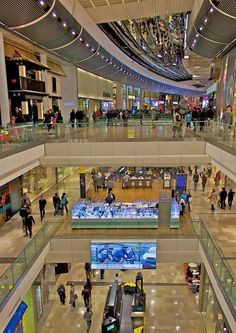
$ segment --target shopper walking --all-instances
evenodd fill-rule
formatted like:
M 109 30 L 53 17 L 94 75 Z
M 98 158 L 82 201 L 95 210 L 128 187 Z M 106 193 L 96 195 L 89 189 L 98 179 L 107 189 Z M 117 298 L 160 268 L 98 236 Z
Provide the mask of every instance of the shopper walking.
M 116 272 L 114 282 L 118 284 L 119 282 L 118 272 L 117 274 Z
M 47 201 L 46 200 L 42 194 L 39 200 L 39 206 L 40 214 L 41 222 L 45 216 L 45 209 Z
M 233 200 L 234 198 L 235 192 L 231 191 L 233 190 L 231 188 L 228 193 L 228 203 L 230 210 L 232 207 Z
M 88 307 L 90 302 L 90 297 L 91 293 L 87 286 L 87 284 L 85 284 L 81 294 L 83 296 L 85 307 Z
M 64 208 L 66 211 L 67 214 L 68 212 L 68 207 L 67 209 L 68 199 L 66 193 L 63 193 L 61 197 L 62 214 L 63 216 L 64 212 Z
M 227 192 L 224 187 L 223 187 L 221 191 L 220 192 L 220 205 L 221 209 L 225 209 L 226 205 Z
M 55 193 L 53 197 L 54 214 L 55 215 L 59 214 L 58 213 L 58 208 L 59 210 L 61 200 L 60 199 L 58 195 L 58 193 Z
M 209 197 L 207 198 L 210 200 L 211 210 L 213 213 L 215 210 L 215 204 L 217 203 L 218 199 L 216 192 L 215 194 L 215 189 L 212 189 L 212 191 Z
M 87 310 L 84 314 L 84 319 L 86 320 L 87 326 L 87 332 L 91 331 L 90 330 L 90 329 L 92 322 L 92 317 L 93 313 L 91 309 L 88 307 L 87 306 Z
M 28 215 L 25 220 L 25 225 L 26 235 L 28 236 L 29 233 L 29 237 L 32 238 L 32 229 L 33 223 L 35 226 L 35 221 L 32 215 Z
M 203 173 L 201 177 L 202 183 L 202 191 L 204 192 L 205 191 L 205 187 L 207 182 L 207 178 L 205 174 Z
M 25 229 L 25 225 L 26 219 L 28 215 L 28 208 L 26 204 L 23 204 L 20 210 L 20 215 L 22 219 L 22 229 L 24 234 L 26 230 Z
M 74 285 L 71 281 L 70 288 L 70 298 L 69 305 L 70 303 L 72 307 L 75 308 L 75 300 L 77 295 L 75 294 L 75 290 Z
M 60 284 L 57 289 L 57 292 L 59 296 L 60 300 L 60 302 L 64 305 L 65 305 L 65 301 L 66 297 L 65 287 L 64 284 L 60 283 Z
M 199 180 L 199 176 L 197 172 L 195 172 L 195 174 L 193 176 L 194 187 L 194 191 L 198 190 L 197 189 L 197 187 Z

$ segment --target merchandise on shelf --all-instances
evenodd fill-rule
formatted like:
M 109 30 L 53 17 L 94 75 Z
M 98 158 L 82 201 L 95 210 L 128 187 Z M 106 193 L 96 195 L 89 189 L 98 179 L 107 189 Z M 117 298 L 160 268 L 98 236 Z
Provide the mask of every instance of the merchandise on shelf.
M 79 201 L 75 203 L 72 209 L 72 220 L 85 219 L 144 219 L 142 218 L 149 219 L 153 219 L 158 218 L 158 211 L 156 207 L 157 201 L 140 202 L 128 203 L 117 202 L 111 205 L 105 204 L 102 202 L 89 203 L 85 201 Z

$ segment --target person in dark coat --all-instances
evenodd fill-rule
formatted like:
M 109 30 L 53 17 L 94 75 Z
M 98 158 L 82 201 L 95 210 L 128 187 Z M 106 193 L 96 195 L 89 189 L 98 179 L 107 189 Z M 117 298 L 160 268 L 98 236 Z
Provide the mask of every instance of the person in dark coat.
M 45 209 L 47 201 L 46 200 L 42 194 L 39 200 L 39 205 L 40 215 L 41 221 L 42 221 L 45 215 Z
M 73 128 L 74 126 L 75 121 L 76 117 L 76 114 L 74 109 L 73 109 L 70 114 L 70 121 L 72 125 Z
M 34 223 L 35 225 L 35 221 L 32 215 L 28 215 L 26 218 L 25 222 L 26 234 L 27 236 L 29 233 L 29 237 L 32 238 L 32 227 Z
M 220 192 L 220 205 L 221 209 L 225 209 L 226 205 L 226 201 L 225 203 L 227 196 L 227 192 L 224 187 L 223 187 L 221 191 Z

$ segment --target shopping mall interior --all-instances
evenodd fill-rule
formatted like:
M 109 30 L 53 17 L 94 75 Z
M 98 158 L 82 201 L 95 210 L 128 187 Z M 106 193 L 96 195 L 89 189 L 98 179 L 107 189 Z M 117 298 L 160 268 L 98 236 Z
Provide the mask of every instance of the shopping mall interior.
M 175 333 L 236 333 L 236 207 L 235 203 L 236 177 L 236 11 L 235 0 L 20 0 L 0 0 L 0 13 L 0 333 Z

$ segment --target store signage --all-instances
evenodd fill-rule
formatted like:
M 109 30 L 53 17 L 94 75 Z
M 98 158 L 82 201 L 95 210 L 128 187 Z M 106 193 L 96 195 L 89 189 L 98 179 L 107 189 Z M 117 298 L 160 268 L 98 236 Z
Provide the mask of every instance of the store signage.
M 112 95 L 108 92 L 103 92 L 103 97 L 108 98 L 112 97 L 110 96 Z
M 176 191 L 177 191 L 181 193 L 184 191 L 186 191 L 187 183 L 187 174 L 177 174 L 176 177 Z

